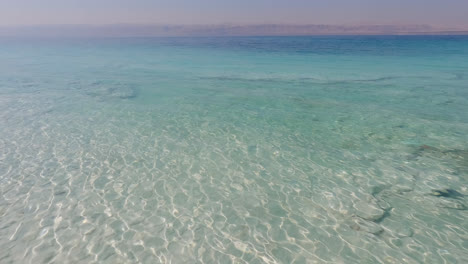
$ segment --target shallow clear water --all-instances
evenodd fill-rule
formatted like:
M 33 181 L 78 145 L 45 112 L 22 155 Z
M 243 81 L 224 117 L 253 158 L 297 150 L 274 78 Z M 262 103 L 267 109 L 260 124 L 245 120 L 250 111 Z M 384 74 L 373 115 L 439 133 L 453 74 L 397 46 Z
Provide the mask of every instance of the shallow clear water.
M 377 263 L 468 263 L 468 51 L 468 37 L 308 37 L 109 39 L 68 40 L 50 39 L 0 39 L 0 263 Z

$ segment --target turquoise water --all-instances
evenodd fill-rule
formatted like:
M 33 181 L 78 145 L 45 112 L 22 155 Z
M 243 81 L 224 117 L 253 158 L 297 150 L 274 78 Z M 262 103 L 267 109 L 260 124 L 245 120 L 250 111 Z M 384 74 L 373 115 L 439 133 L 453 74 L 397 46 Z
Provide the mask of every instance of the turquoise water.
M 457 36 L 383 37 L 259 37 L 237 38 L 71 39 L 0 39 L 0 263 L 468 263 L 468 37 Z

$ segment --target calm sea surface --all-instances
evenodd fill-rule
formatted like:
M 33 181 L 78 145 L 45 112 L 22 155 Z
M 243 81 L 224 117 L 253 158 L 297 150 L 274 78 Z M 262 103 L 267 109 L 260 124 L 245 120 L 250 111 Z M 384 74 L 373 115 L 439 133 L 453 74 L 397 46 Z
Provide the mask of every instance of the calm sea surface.
M 468 263 L 468 36 L 361 37 L 281 37 L 94 39 L 0 39 L 0 263 L 369 263 Z

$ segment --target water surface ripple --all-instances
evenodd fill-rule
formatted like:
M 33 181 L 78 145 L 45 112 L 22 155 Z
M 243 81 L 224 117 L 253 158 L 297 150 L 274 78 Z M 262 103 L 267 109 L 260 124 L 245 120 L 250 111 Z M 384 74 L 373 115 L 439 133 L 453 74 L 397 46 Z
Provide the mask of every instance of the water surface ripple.
M 468 37 L 384 37 L 310 37 L 210 38 L 39 40 L 0 39 L 0 249 L 0 263 L 468 263 Z

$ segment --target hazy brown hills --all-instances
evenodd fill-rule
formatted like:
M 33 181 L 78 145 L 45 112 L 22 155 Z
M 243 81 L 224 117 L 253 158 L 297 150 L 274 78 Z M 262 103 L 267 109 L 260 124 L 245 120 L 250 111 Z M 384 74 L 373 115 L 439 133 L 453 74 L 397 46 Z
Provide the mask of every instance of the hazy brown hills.
M 350 25 L 295 25 L 273 24 L 245 25 L 232 25 L 228 24 L 218 25 L 145 25 L 123 24 L 114 24 L 110 25 L 47 25 L 25 26 L 6 26 L 0 27 L 0 36 L 43 36 L 50 37 L 54 36 L 77 37 L 143 37 L 166 36 L 263 36 L 296 35 L 394 35 L 417 34 L 443 34 L 447 35 L 454 34 L 464 35 L 468 34 L 468 30 L 452 29 L 439 29 L 426 25 L 360 25 L 356 26 Z

